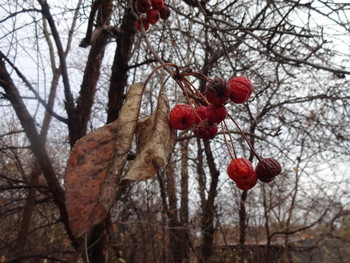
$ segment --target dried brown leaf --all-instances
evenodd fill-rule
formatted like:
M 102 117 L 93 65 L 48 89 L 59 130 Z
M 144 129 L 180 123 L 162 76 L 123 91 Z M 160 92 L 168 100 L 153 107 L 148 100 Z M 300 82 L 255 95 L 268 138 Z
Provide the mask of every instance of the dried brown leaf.
M 115 199 L 115 191 L 106 190 L 106 183 L 116 188 L 120 181 L 120 174 L 126 162 L 127 156 L 131 146 L 132 139 L 136 129 L 143 87 L 143 83 L 138 83 L 131 86 L 129 90 L 124 104 L 120 112 L 120 117 L 114 122 L 102 127 L 78 140 L 73 148 L 68 161 L 65 173 L 66 207 L 69 216 L 70 226 L 73 234 L 78 237 L 88 232 L 95 225 L 102 221 L 106 216 Z M 111 172 L 111 168 L 115 169 Z

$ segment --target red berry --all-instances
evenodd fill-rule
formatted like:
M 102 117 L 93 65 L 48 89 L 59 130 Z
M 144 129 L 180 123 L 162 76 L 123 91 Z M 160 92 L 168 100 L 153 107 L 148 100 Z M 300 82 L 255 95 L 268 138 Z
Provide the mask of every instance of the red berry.
M 247 78 L 242 76 L 239 76 L 232 78 L 229 82 L 231 94 L 230 95 L 230 99 L 235 103 L 243 103 L 247 101 L 252 93 L 254 89 L 252 82 Z
M 255 186 L 257 182 L 256 177 L 250 177 L 248 180 L 242 183 L 240 183 L 236 182 L 236 186 L 240 189 L 246 191 L 251 189 Z
M 206 118 L 207 112 L 207 106 L 200 106 L 200 107 L 196 109 L 196 112 L 198 116 L 196 116 L 196 120 L 195 123 L 197 124 L 201 121 L 206 119 L 207 117 Z M 197 117 L 199 116 L 200 118 Z
M 259 161 L 255 169 L 255 171 L 259 180 L 263 182 L 271 182 L 274 178 L 276 176 L 281 173 L 281 167 L 277 160 L 273 158 L 266 158 L 260 161 Z
M 141 20 L 143 26 L 145 31 L 148 31 L 150 26 L 148 20 L 146 18 L 142 17 Z M 140 20 L 138 20 L 135 22 L 135 26 L 137 30 L 141 32 L 141 25 Z
M 213 104 L 217 105 L 221 105 L 225 103 L 229 98 L 230 94 L 230 88 L 229 84 L 225 79 L 218 77 L 216 77 L 216 78 L 208 83 L 205 90 L 205 95 L 208 101 Z
M 198 138 L 205 139 L 211 139 L 215 137 L 218 131 L 218 127 L 216 123 L 213 123 L 211 122 L 207 119 L 205 119 L 197 124 L 193 129 L 193 131 L 194 135 Z
M 171 126 L 176 129 L 181 130 L 186 130 L 190 129 L 195 122 L 196 118 L 194 111 L 190 105 L 186 104 L 178 104 L 173 108 L 171 109 L 170 114 L 170 119 L 169 121 Z
M 169 18 L 171 12 L 169 8 L 170 7 L 164 6 L 162 6 L 164 7 L 159 10 L 161 19 L 165 20 Z
M 141 13 L 147 13 L 148 10 L 150 10 L 152 5 L 151 0 L 136 0 L 136 6 L 137 10 Z
M 153 8 L 157 10 L 161 10 L 164 6 L 164 4 L 163 0 L 152 0 L 151 3 Z
M 232 159 L 232 160 L 227 168 L 227 172 L 230 178 L 236 183 L 237 187 L 241 189 L 242 190 L 248 190 L 252 188 L 256 185 L 258 179 L 256 173 L 255 173 L 251 162 L 248 160 L 244 158 L 238 158 L 236 159 Z
M 147 12 L 147 21 L 151 24 L 155 24 L 159 21 L 160 17 L 159 11 L 155 9 L 152 9 Z
M 225 106 L 221 105 L 214 105 L 212 104 L 207 107 L 207 111 L 206 116 L 208 120 L 215 123 L 219 123 L 225 119 L 227 115 L 227 111 Z

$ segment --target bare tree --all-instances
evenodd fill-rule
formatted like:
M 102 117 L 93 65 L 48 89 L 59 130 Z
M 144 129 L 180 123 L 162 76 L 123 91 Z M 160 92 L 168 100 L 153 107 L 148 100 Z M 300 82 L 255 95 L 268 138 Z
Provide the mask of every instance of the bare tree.
M 169 19 L 161 20 L 147 30 L 136 31 L 135 25 L 146 15 L 138 12 L 135 1 L 104 0 L 74 1 L 63 4 L 45 0 L 1 2 L 0 104 L 2 113 L 0 142 L 1 160 L 0 208 L 1 216 L 0 256 L 5 255 L 9 262 L 44 259 L 60 262 L 71 262 L 83 259 L 87 262 L 112 262 L 126 260 L 132 262 L 189 262 L 194 257 L 202 263 L 216 260 L 218 247 L 224 243 L 227 250 L 233 245 L 241 249 L 237 257 L 242 262 L 250 258 L 249 249 L 252 242 L 264 243 L 264 262 L 274 262 L 273 246 L 283 243 L 286 248 L 291 248 L 295 239 L 318 227 L 329 234 L 336 228 L 321 228 L 322 222 L 334 222 L 346 214 L 348 193 L 344 186 L 349 182 L 339 176 L 338 164 L 347 160 L 349 153 L 348 123 L 349 99 L 349 4 L 330 1 L 230 1 L 164 1 L 171 13 Z M 192 132 L 178 133 L 176 139 L 174 130 L 160 127 L 168 127 L 166 113 L 177 103 L 187 103 L 189 99 L 199 100 L 209 80 L 219 76 L 228 80 L 237 75 L 248 76 L 254 82 L 254 91 L 248 102 L 241 104 L 228 103 L 226 107 L 230 116 L 213 140 L 196 139 Z M 226 175 L 226 168 L 232 157 L 228 138 L 233 139 L 234 157 L 247 157 L 255 166 L 258 157 L 279 159 L 284 171 L 269 184 L 258 183 L 252 190 L 241 192 Z M 87 188 L 96 209 L 79 223 L 87 229 L 81 235 L 72 222 L 69 183 L 63 184 L 76 155 L 80 163 L 96 163 L 79 174 L 84 182 L 100 189 Z M 163 139 L 151 145 L 151 150 L 158 150 L 165 145 L 172 151 L 172 140 L 178 142 L 172 154 L 164 154 L 163 162 L 154 161 L 157 171 L 135 179 L 128 172 L 136 164 L 154 163 L 140 161 L 141 152 L 155 136 L 154 130 L 163 130 Z M 199 97 L 189 98 L 184 83 L 196 91 Z M 286 249 L 286 262 L 293 262 L 293 251 Z M 139 82 L 146 83 L 139 91 L 136 87 Z M 40 249 L 31 245 L 42 241 Z M 322 199 L 322 207 L 316 204 Z

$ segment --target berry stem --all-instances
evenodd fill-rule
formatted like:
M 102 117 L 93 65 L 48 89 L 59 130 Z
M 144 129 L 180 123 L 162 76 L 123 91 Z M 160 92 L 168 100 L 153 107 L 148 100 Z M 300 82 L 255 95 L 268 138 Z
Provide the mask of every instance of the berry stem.
M 186 99 L 189 105 L 191 105 L 192 108 L 192 101 L 188 93 L 188 90 L 186 89 L 189 89 L 187 85 L 188 85 L 188 83 L 178 80 L 176 81 L 185 95 L 186 97 Z M 185 88 L 184 86 L 185 84 Z
M 257 153 L 255 151 L 248 139 L 242 130 L 237 123 L 231 116 L 231 115 L 228 114 L 227 116 L 230 118 L 237 128 L 242 136 L 243 136 L 244 139 L 248 145 L 253 154 L 254 154 L 259 161 L 261 161 L 261 159 Z
M 191 82 L 184 77 L 180 80 L 183 82 L 186 82 L 190 88 L 191 92 L 196 94 L 201 97 L 201 100 L 202 98 L 207 105 L 211 104 L 209 102 L 203 94 L 196 89 Z
M 224 130 L 223 128 L 224 137 L 225 135 L 225 130 L 226 130 L 229 137 L 229 138 L 233 152 L 234 152 L 234 157 L 237 158 L 237 156 L 233 140 L 230 132 L 229 131 L 226 121 L 225 120 L 223 121 L 225 128 Z
M 225 124 L 224 120 L 221 124 L 222 129 L 224 137 L 224 139 L 226 146 L 227 149 L 231 158 L 232 159 L 237 158 L 237 157 L 234 147 L 232 147 L 234 155 L 235 156 L 233 156 L 229 146 L 228 142 L 226 138 L 225 125 L 227 130 L 226 122 Z M 232 140 L 231 142 L 232 146 L 233 146 Z

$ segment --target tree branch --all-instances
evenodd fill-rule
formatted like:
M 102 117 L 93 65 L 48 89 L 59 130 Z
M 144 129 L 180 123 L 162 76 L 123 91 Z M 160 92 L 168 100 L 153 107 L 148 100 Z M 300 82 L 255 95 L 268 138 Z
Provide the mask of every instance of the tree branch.
M 46 103 L 44 99 L 41 98 L 29 81 L 13 63 L 0 51 L 0 58 L 2 58 L 14 69 L 18 76 L 19 76 L 29 89 L 33 93 L 35 97 L 46 110 L 48 112 L 54 117 L 58 120 L 67 124 L 68 122 L 69 121 L 65 118 L 55 113 L 51 107 Z
M 59 209 L 62 220 L 74 246 L 78 244 L 77 240 L 72 236 L 69 226 L 68 215 L 65 206 L 65 199 L 64 192 L 57 178 L 50 159 L 46 150 L 44 142 L 36 129 L 34 120 L 28 111 L 19 93 L 6 69 L 3 59 L 2 57 L 0 60 L 0 84 L 3 88 L 9 101 L 14 109 L 19 120 L 31 144 L 31 148 L 38 162 L 48 184 L 49 189 L 52 194 L 55 203 Z

